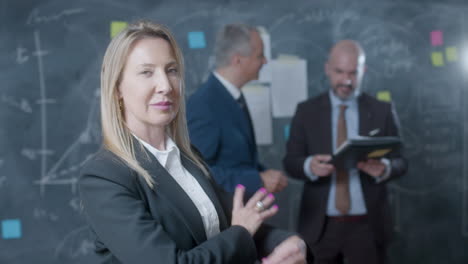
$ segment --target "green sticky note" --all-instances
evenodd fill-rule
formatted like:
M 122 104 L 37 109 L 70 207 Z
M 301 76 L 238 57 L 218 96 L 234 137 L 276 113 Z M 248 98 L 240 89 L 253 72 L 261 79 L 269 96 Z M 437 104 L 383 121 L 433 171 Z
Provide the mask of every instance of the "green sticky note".
M 458 60 L 458 55 L 457 48 L 453 46 L 451 46 L 446 48 L 446 58 L 448 62 L 453 62 Z
M 381 101 L 388 102 L 392 101 L 391 100 L 391 93 L 388 91 L 379 91 L 377 94 L 377 99 Z
M 444 62 L 443 53 L 441 52 L 432 52 L 431 57 L 433 66 L 438 67 L 444 66 Z
M 128 24 L 127 22 L 119 21 L 112 21 L 111 23 L 110 30 L 111 38 L 113 38 L 115 36 L 128 26 Z

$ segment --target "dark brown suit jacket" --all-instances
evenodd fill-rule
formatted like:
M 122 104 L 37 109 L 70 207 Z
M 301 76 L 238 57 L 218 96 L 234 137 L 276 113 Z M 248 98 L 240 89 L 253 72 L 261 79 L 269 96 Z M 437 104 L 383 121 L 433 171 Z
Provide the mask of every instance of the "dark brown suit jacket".
M 306 157 L 317 154 L 332 154 L 331 105 L 328 91 L 316 97 L 299 104 L 292 121 L 290 135 L 287 145 L 287 153 L 283 161 L 285 169 L 291 176 L 305 181 L 298 226 L 299 232 L 309 245 L 314 245 L 320 238 L 324 229 L 329 191 L 331 184 L 331 177 L 321 177 L 316 181 L 310 181 L 305 174 L 303 168 Z M 392 227 L 390 212 L 387 200 L 387 192 L 385 182 L 376 183 L 375 179 L 361 171 L 360 176 L 365 203 L 370 223 L 373 229 L 377 243 L 384 245 L 389 240 Z M 358 99 L 359 125 L 359 136 L 369 136 L 369 132 L 378 129 L 378 133 L 373 136 L 398 136 L 398 120 L 391 104 L 379 101 L 366 94 L 361 94 Z M 388 157 L 391 162 L 391 175 L 388 179 L 393 179 L 405 173 L 407 169 L 407 163 L 400 153 L 395 153 Z
M 95 241 L 95 252 L 99 259 L 99 263 L 129 264 L 180 263 L 254 263 L 260 255 L 270 251 L 278 244 L 293 233 L 264 226 L 259 229 L 253 239 L 245 228 L 238 226 L 230 226 L 232 200 L 232 196 L 222 191 L 210 177 L 205 176 L 199 168 L 181 153 L 182 164 L 196 179 L 212 201 L 219 215 L 221 233 L 207 241 L 201 215 L 189 197 L 150 152 L 139 148 L 137 143 L 137 159 L 156 181 L 155 189 L 149 188 L 144 179 L 119 160 L 114 154 L 103 148 L 91 159 L 87 162 L 82 170 L 79 186 L 83 209 Z

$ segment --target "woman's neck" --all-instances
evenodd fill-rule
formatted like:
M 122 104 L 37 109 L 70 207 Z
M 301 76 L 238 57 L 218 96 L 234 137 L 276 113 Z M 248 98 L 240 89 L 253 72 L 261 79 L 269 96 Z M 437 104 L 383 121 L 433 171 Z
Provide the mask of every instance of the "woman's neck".
M 132 130 L 132 133 L 140 139 L 144 141 L 157 149 L 162 151 L 166 150 L 166 132 L 164 127 L 153 127 L 149 128 L 136 130 Z

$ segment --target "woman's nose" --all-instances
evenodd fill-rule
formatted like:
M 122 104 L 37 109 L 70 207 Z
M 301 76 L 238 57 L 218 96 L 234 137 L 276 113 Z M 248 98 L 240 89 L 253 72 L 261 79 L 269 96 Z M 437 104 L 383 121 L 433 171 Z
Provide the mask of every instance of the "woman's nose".
M 159 93 L 165 93 L 163 94 L 169 93 L 172 89 L 172 87 L 167 75 L 166 73 L 162 74 L 156 78 L 156 92 Z

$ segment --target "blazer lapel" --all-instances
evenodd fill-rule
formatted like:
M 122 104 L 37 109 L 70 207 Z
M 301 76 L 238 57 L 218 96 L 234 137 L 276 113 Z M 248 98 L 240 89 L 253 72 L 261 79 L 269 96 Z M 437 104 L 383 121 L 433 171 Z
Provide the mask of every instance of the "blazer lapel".
M 138 142 L 134 141 L 136 156 L 141 165 L 147 170 L 154 179 L 156 183 L 155 186 L 155 190 L 156 194 L 164 198 L 168 203 L 172 204 L 174 210 L 177 214 L 184 222 L 187 228 L 191 233 L 198 245 L 207 239 L 202 219 L 200 213 L 187 194 L 167 171 L 157 160 L 154 156 L 141 146 Z
M 371 129 L 374 129 L 371 127 L 372 121 L 372 111 L 369 111 L 369 106 L 364 96 L 360 95 L 358 99 L 359 123 L 359 135 L 364 136 L 369 136 L 368 134 Z
M 220 109 L 224 109 L 224 112 L 218 114 L 222 114 L 222 118 L 226 118 L 230 117 L 237 125 L 234 126 L 241 128 L 242 132 L 251 144 L 249 145 L 253 146 L 255 142 L 254 141 L 254 136 L 252 133 L 253 128 L 251 129 L 247 118 L 237 102 L 229 93 L 221 82 L 212 74 L 210 78 L 210 82 L 213 82 L 214 85 L 211 85 L 215 91 L 214 93 L 215 99 L 214 101 L 222 105 L 221 106 Z
M 318 113 L 318 119 L 317 124 L 313 124 L 316 126 L 312 131 L 318 131 L 320 133 L 318 138 L 322 138 L 321 142 L 322 150 L 318 153 L 328 153 L 333 154 L 332 124 L 331 119 L 332 119 L 331 114 L 331 107 L 330 98 L 327 92 L 321 99 L 320 108 L 321 113 Z M 318 125 L 319 129 L 316 129 Z
M 186 158 L 184 154 L 181 154 L 181 160 L 183 165 L 195 178 L 199 183 L 202 188 L 213 203 L 217 212 L 220 224 L 220 230 L 225 230 L 228 226 L 228 222 L 223 208 L 221 204 L 218 196 L 217 196 L 212 184 L 213 184 L 207 176 L 205 176 L 203 172 L 190 160 Z

